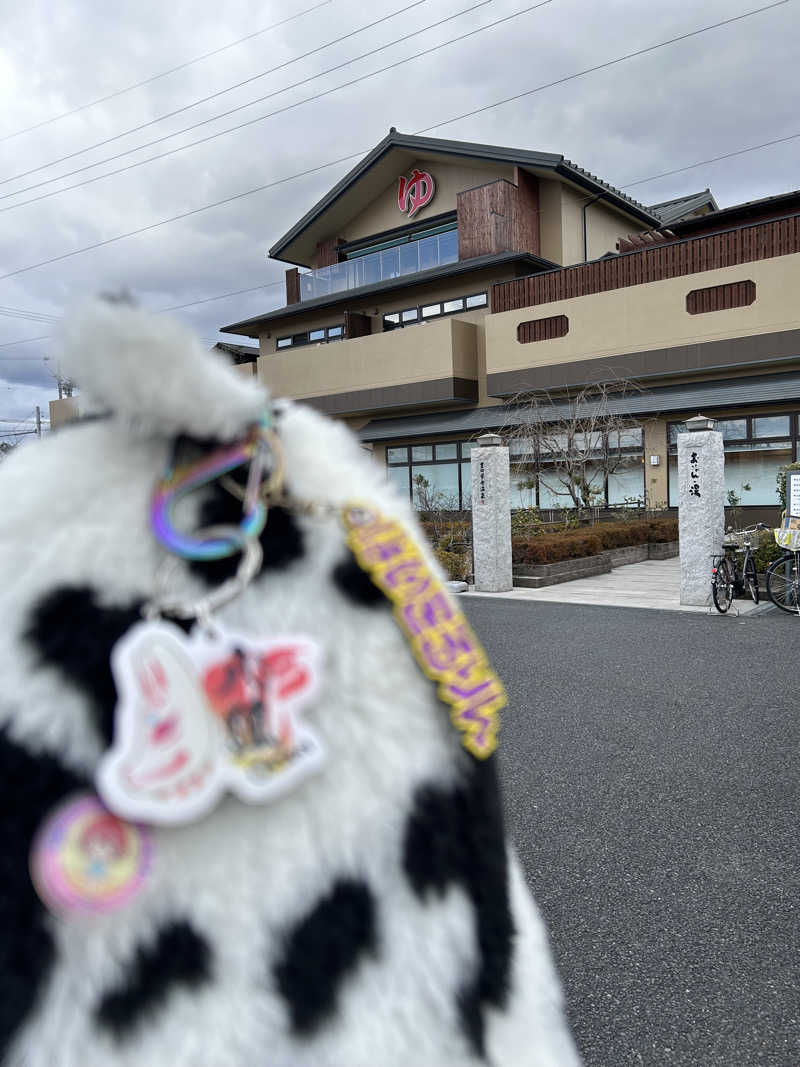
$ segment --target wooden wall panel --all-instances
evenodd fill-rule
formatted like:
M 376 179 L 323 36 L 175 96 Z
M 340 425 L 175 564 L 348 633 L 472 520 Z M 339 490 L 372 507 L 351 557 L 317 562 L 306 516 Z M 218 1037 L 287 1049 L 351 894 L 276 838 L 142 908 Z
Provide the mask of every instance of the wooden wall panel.
M 748 306 L 756 300 L 756 286 L 753 280 L 745 280 L 739 282 L 731 283 L 689 291 L 686 298 L 686 308 L 688 313 L 693 315 Z
M 569 321 L 566 315 L 558 315 L 539 319 L 527 321 L 519 324 L 517 330 L 517 341 L 524 344 L 553 339 L 564 336 L 569 332 Z
M 300 295 L 299 272 L 298 268 L 294 267 L 286 270 L 285 274 L 286 284 L 286 305 L 289 306 L 300 302 Z
M 790 218 L 752 225 L 725 232 L 679 241 L 504 283 L 498 283 L 492 287 L 491 307 L 494 312 L 512 310 L 687 275 L 800 252 L 800 214 Z

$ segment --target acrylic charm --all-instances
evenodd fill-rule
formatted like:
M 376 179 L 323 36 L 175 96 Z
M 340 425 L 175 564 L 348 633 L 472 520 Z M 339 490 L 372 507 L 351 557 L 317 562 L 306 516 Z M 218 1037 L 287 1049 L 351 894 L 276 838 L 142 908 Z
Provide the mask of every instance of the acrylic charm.
M 151 865 L 153 848 L 152 838 L 147 829 L 122 820 L 107 810 L 94 795 L 84 794 L 70 799 L 51 813 L 38 832 L 31 849 L 30 866 L 32 880 L 41 899 L 52 911 L 89 914 L 113 911 L 123 906 L 142 889 Z
M 200 819 L 213 809 L 227 790 L 249 803 L 264 803 L 292 788 L 322 765 L 322 745 L 298 715 L 318 691 L 320 656 L 318 646 L 308 638 L 293 636 L 258 641 L 219 629 L 209 632 L 197 628 L 188 638 L 178 627 L 160 620 L 140 623 L 129 631 L 112 651 L 112 667 L 118 691 L 114 744 L 101 762 L 97 775 L 98 790 L 110 809 L 128 818 L 161 825 L 177 825 Z

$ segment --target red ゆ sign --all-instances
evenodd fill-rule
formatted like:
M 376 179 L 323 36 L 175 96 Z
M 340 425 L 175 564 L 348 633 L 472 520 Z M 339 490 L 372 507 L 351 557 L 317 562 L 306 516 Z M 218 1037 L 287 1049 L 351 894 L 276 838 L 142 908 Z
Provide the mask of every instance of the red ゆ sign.
M 435 193 L 435 181 L 429 172 L 423 172 L 415 169 L 410 178 L 400 176 L 397 199 L 398 207 L 401 212 L 407 213 L 409 218 L 413 218 L 417 212 L 431 202 Z

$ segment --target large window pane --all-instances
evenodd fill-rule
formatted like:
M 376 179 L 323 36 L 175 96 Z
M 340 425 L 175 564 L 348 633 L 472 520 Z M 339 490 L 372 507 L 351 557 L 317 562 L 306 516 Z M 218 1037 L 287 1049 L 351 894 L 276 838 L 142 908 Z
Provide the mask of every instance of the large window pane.
M 747 437 L 747 421 L 744 417 L 737 419 L 729 419 L 716 421 L 714 428 L 722 433 L 723 441 L 741 439 Z
M 391 447 L 387 448 L 387 463 L 408 463 L 408 448 L 404 446 L 402 447 Z
M 448 443 L 446 444 L 437 444 L 435 447 L 435 454 L 436 460 L 455 460 L 457 457 L 457 447 L 456 443 Z
M 412 467 L 412 484 L 414 505 L 421 510 L 439 509 L 446 510 L 459 510 L 458 489 L 458 464 L 438 464 Z
M 644 466 L 640 458 L 625 459 L 608 478 L 608 496 L 610 505 L 621 504 L 634 500 L 644 502 Z
M 387 475 L 389 482 L 395 485 L 400 492 L 407 496 L 409 495 L 409 467 L 387 467 Z
M 787 436 L 790 434 L 790 415 L 781 415 L 779 416 L 753 417 L 753 437 L 757 438 Z
M 419 267 L 417 241 L 408 243 L 399 247 L 400 273 L 404 275 L 417 272 Z
M 439 262 L 442 264 L 453 262 L 458 259 L 458 231 L 455 229 L 439 235 L 438 239 L 439 245 Z
M 472 489 L 471 474 L 471 462 L 461 462 L 461 489 L 462 493 L 461 506 L 463 510 L 471 510 L 471 493 Z
M 433 445 L 425 445 L 423 446 L 412 446 L 411 453 L 412 461 L 429 461 L 433 460 Z
M 742 505 L 766 505 L 777 506 L 779 502 L 776 489 L 776 478 L 779 468 L 791 462 L 792 449 L 789 440 L 762 447 L 731 446 L 725 450 L 725 492 L 732 490 L 740 499 Z M 750 490 L 743 489 L 744 485 L 750 485 Z
M 528 470 L 521 470 L 511 473 L 510 490 L 511 508 L 529 508 L 536 507 L 536 478 L 535 471 L 533 467 Z

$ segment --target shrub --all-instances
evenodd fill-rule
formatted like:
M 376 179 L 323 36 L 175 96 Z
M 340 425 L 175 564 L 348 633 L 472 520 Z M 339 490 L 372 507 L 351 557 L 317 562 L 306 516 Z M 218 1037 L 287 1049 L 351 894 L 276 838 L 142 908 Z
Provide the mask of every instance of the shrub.
M 664 518 L 638 520 L 619 523 L 601 523 L 594 526 L 552 534 L 547 534 L 530 537 L 519 536 L 512 538 L 513 562 L 520 564 L 542 564 L 595 555 L 605 550 L 639 544 L 675 541 L 678 537 L 678 519 Z
M 468 552 L 447 550 L 442 548 L 435 548 L 435 554 L 438 561 L 449 578 L 456 581 L 466 581 L 470 573 L 470 556 Z
M 777 559 L 782 555 L 784 550 L 772 539 L 763 543 L 753 555 L 756 566 L 757 572 L 762 573 L 766 570 L 770 563 Z

